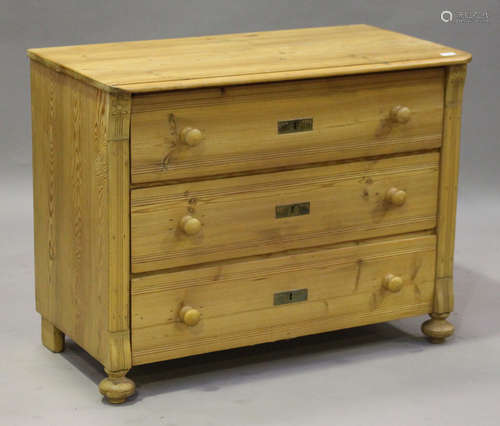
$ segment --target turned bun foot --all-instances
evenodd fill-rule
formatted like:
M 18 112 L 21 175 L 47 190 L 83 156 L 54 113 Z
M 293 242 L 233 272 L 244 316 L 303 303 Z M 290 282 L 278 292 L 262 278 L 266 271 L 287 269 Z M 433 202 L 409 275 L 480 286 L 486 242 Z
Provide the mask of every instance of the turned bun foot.
M 102 395 L 106 397 L 107 401 L 113 404 L 119 404 L 124 402 L 129 397 L 135 393 L 135 383 L 130 379 L 124 376 L 128 371 L 112 372 L 106 371 L 108 377 L 102 380 L 99 385 L 99 390 Z
M 443 343 L 445 339 L 449 337 L 453 334 L 454 330 L 454 326 L 448 321 L 445 319 L 450 315 L 447 313 L 430 313 L 431 319 L 425 321 L 422 325 L 422 332 L 428 337 L 430 342 L 436 344 Z

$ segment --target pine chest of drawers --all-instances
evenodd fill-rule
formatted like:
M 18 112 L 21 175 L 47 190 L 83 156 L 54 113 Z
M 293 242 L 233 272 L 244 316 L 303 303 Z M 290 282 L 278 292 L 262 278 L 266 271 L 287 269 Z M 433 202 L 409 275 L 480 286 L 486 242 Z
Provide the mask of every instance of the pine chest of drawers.
M 453 308 L 452 273 L 462 90 L 469 53 L 366 25 L 107 44 L 30 49 L 33 146 L 36 306 L 42 318 L 42 342 L 55 353 L 63 350 L 66 334 L 104 365 L 107 375 L 99 387 L 110 402 L 120 403 L 134 392 L 134 383 L 124 375 L 135 365 L 424 314 L 431 314 L 421 329 L 435 343 L 451 335 L 454 328 L 446 319 Z

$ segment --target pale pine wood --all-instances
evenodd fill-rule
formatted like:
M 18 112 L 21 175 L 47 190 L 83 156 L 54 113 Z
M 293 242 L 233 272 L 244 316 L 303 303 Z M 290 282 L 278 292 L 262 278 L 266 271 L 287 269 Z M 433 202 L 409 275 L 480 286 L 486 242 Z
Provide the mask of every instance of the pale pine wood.
M 397 292 L 400 291 L 404 284 L 403 278 L 390 273 L 390 274 L 385 275 L 383 284 L 386 289 L 393 292 Z
M 431 317 L 421 328 L 433 343 L 442 343 L 455 329 L 446 319 L 453 308 L 452 273 L 462 92 L 469 53 L 366 25 L 349 26 L 41 49 L 31 49 L 35 251 L 36 306 L 42 317 L 42 343 L 53 352 L 63 351 L 65 333 L 104 365 L 107 376 L 98 387 L 110 403 L 121 403 L 135 392 L 135 384 L 125 376 L 134 365 L 429 313 Z M 278 135 L 278 121 L 313 118 L 312 131 Z M 308 301 L 274 306 L 274 293 L 308 288 Z M 275 206 L 310 202 L 310 214 L 276 219 Z
M 388 189 L 385 195 L 385 201 L 396 206 L 400 206 L 404 204 L 406 201 L 406 191 L 393 187 L 389 189 Z
M 179 224 L 183 232 L 188 235 L 194 235 L 200 232 L 201 230 L 201 222 L 197 219 L 189 215 L 183 216 Z
M 339 78 L 162 93 L 132 97 L 131 152 L 132 182 L 138 183 L 180 179 L 265 169 L 336 160 L 437 148 L 441 146 L 444 85 L 444 69 L 435 69 L 343 77 Z M 287 134 L 277 134 L 278 121 L 312 117 L 314 130 Z M 397 105 L 400 109 L 410 107 L 406 121 L 393 120 L 393 110 Z M 199 131 L 191 144 L 183 141 L 183 133 Z
M 42 336 L 47 336 L 48 323 L 70 337 L 112 372 L 131 368 L 129 321 L 129 148 L 130 96 L 109 94 L 43 66 L 36 62 L 31 63 L 34 199 L 36 306 L 45 324 Z
M 181 132 L 180 131 L 179 138 L 180 142 L 184 143 L 190 146 L 195 146 L 199 144 L 203 140 L 204 136 L 202 132 L 198 129 L 189 127 L 184 127 Z
M 132 355 L 134 364 L 141 364 L 228 348 L 265 342 L 431 312 L 434 284 L 436 239 L 433 235 L 361 244 L 289 255 L 187 269 L 182 271 L 132 278 Z M 308 301 L 273 307 L 273 293 L 308 287 Z M 189 327 L 182 323 L 178 315 L 184 304 L 200 311 L 201 317 L 197 325 Z M 399 291 L 394 292 L 384 288 L 384 279 L 389 272 L 401 277 L 403 284 Z
M 412 114 L 412 112 L 410 108 L 406 106 L 400 105 L 396 105 L 398 106 L 393 107 L 391 111 L 390 118 L 391 116 L 392 121 L 399 123 L 404 123 L 408 122 Z
M 42 318 L 41 323 L 41 331 L 42 341 L 43 345 L 53 352 L 57 353 L 63 351 L 65 346 L 65 335 L 51 323 L 47 319 Z
M 145 92 L 215 86 L 301 79 L 429 67 L 465 63 L 471 60 L 470 53 L 394 32 L 366 25 L 350 25 L 348 26 L 326 27 L 185 38 L 32 49 L 28 51 L 30 57 L 60 71 L 105 90 L 123 90 L 131 92 Z M 455 55 L 445 56 L 440 55 L 451 52 Z
M 444 343 L 445 339 L 449 337 L 453 334 L 455 329 L 453 325 L 446 319 L 449 315 L 448 313 L 438 313 L 434 312 L 430 314 L 431 318 L 422 324 L 422 332 L 428 337 L 430 342 L 437 344 Z
M 184 306 L 180 309 L 179 313 L 179 317 L 181 321 L 185 324 L 189 326 L 193 326 L 197 325 L 201 317 L 199 310 L 195 309 L 190 306 Z
M 448 67 L 446 75 L 445 105 L 443 135 L 442 158 L 440 169 L 438 216 L 437 236 L 438 242 L 436 265 L 436 288 L 434 302 L 434 313 L 448 313 L 453 311 L 454 302 L 453 285 L 453 265 L 456 215 L 460 145 L 460 139 L 463 89 L 466 75 L 466 65 Z
M 131 100 L 129 95 L 109 95 L 110 110 L 107 140 L 107 161 L 108 192 L 107 197 L 109 259 L 108 264 L 108 310 L 109 314 L 108 327 L 109 350 L 108 361 L 105 365 L 108 372 L 128 370 L 131 366 L 130 321 L 129 313 L 130 295 L 130 154 L 129 136 L 131 107 Z
M 268 174 L 180 184 L 132 190 L 131 199 L 131 238 L 132 272 L 136 273 L 212 261 L 319 245 L 434 228 L 436 221 L 439 153 L 432 153 L 389 159 L 350 163 Z M 279 219 L 275 217 L 275 206 L 310 201 L 310 214 Z M 386 190 L 394 186 L 404 189 L 408 195 L 404 205 L 394 206 L 385 201 Z M 195 235 L 187 235 L 180 227 L 179 222 L 187 213 L 201 222 L 201 230 Z
M 124 376 L 128 370 L 116 371 L 115 372 L 106 370 L 108 377 L 102 380 L 99 384 L 99 390 L 102 395 L 106 397 L 107 401 L 113 404 L 119 404 L 124 402 L 129 397 L 135 393 L 135 383 L 130 379 Z

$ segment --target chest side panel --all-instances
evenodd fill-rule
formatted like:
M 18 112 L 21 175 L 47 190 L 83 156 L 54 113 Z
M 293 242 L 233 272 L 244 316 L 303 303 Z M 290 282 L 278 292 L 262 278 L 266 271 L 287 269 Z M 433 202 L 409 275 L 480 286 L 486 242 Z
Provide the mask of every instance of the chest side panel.
M 128 137 L 130 96 L 117 97 L 49 69 L 33 61 L 31 66 L 35 255 L 36 308 L 43 317 L 70 337 L 108 368 L 121 369 L 130 365 L 129 322 L 128 308 L 129 304 L 129 146 Z

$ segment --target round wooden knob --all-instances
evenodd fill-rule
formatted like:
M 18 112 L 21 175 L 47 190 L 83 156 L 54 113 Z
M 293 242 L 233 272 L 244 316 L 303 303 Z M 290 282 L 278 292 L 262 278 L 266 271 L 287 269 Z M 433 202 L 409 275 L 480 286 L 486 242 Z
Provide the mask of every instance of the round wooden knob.
M 386 193 L 385 200 L 390 203 L 397 206 L 400 206 L 404 204 L 406 200 L 406 192 L 403 190 L 397 189 L 399 188 L 391 187 Z
M 187 145 L 194 146 L 198 145 L 203 139 L 203 133 L 198 129 L 190 127 L 186 127 L 181 130 L 180 137 L 182 141 L 183 142 L 187 144 Z
M 186 215 L 181 219 L 180 224 L 181 229 L 187 234 L 190 235 L 194 235 L 198 233 L 201 229 L 201 222 L 197 219 L 189 215 Z
M 393 275 L 394 274 L 387 274 L 384 279 L 384 280 L 383 284 L 386 289 L 392 292 L 396 292 L 400 291 L 403 286 L 403 281 L 401 277 Z
M 180 310 L 179 315 L 180 318 L 183 323 L 189 326 L 194 326 L 198 324 L 201 315 L 199 311 L 195 309 L 190 306 L 185 306 Z
M 411 113 L 411 111 L 408 107 L 400 105 L 396 105 L 398 106 L 393 107 L 391 111 L 391 119 L 395 122 L 401 123 L 405 123 L 409 121 Z

